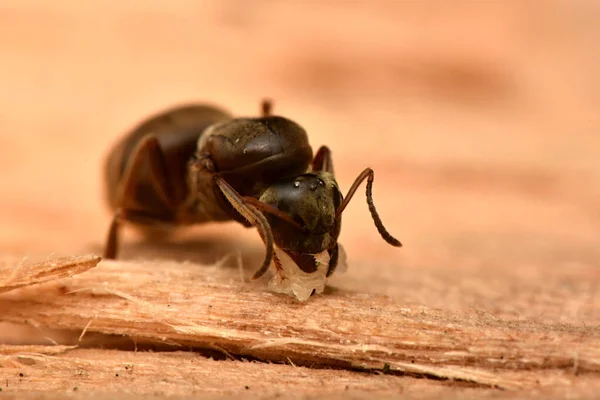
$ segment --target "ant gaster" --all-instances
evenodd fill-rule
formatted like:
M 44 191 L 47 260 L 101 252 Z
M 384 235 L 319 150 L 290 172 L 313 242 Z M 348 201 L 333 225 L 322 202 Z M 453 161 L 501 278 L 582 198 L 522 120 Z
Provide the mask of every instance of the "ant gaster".
M 109 259 L 117 258 L 120 226 L 125 221 L 149 233 L 155 227 L 170 227 L 216 221 L 237 221 L 247 227 L 255 226 L 266 247 L 266 254 L 261 267 L 254 273 L 253 280 L 265 274 L 273 259 L 277 271 L 281 271 L 281 263 L 273 250 L 274 244 L 287 253 L 303 272 L 311 273 L 318 269 L 313 255 L 326 250 L 330 256 L 327 277 L 332 274 L 338 263 L 338 238 L 341 227 L 341 215 L 361 183 L 367 178 L 366 195 L 369 209 L 378 231 L 386 242 L 399 248 L 402 244 L 387 232 L 375 208 L 372 197 L 374 171 L 368 167 L 358 176 L 344 199 L 335 180 L 330 149 L 323 145 L 314 157 L 305 129 L 289 119 L 271 114 L 271 103 L 265 100 L 262 104 L 262 116 L 258 118 L 234 118 L 227 112 L 214 106 L 197 104 L 177 106 L 151 116 L 118 142 L 110 153 L 105 168 L 106 188 L 109 204 L 114 214 L 109 230 L 104 256 Z

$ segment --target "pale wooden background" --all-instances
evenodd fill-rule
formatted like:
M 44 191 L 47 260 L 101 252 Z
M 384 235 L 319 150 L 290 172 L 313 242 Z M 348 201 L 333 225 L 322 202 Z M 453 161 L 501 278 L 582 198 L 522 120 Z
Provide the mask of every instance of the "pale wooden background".
M 73 1 L 6 1 L 0 4 L 0 249 L 8 256 L 42 256 L 99 252 L 110 217 L 102 201 L 100 166 L 109 146 L 144 115 L 181 101 L 213 101 L 240 115 L 254 114 L 263 95 L 275 99 L 275 110 L 300 122 L 308 131 L 315 147 L 325 143 L 332 148 L 340 185 L 346 189 L 366 165 L 375 168 L 375 201 L 387 227 L 406 245 L 400 250 L 389 247 L 378 237 L 363 199 L 357 197 L 345 213 L 342 237 L 351 264 L 347 273 L 331 280 L 336 288 L 388 295 L 400 304 L 412 304 L 466 316 L 482 313 L 509 320 L 593 327 L 600 325 L 600 252 L 598 248 L 600 188 L 600 98 L 599 7 L 591 2 L 547 2 L 543 7 L 527 2 L 363 2 L 341 3 L 245 1 L 182 1 L 166 6 L 164 1 L 87 3 Z M 175 244 L 156 247 L 134 246 L 135 236 L 127 235 L 126 257 L 185 259 L 210 263 L 236 249 L 261 252 L 256 232 L 233 225 L 199 228 Z

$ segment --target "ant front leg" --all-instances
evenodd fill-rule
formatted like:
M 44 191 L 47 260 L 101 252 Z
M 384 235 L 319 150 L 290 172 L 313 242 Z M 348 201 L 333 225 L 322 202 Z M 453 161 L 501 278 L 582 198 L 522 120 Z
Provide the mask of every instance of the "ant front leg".
M 149 134 L 140 141 L 133 152 L 128 162 L 117 192 L 117 206 L 109 229 L 104 253 L 104 257 L 108 259 L 115 259 L 118 253 L 120 228 L 124 220 L 148 226 L 165 224 L 171 222 L 173 217 L 173 190 L 167 177 L 167 169 L 163 152 L 157 139 Z M 153 211 L 142 210 L 136 201 L 136 193 L 139 183 L 143 178 L 146 166 L 150 168 L 150 184 L 159 201 L 165 205 L 161 208 Z
M 326 274 L 326 278 L 332 275 L 336 269 L 338 265 L 339 259 L 339 245 L 337 242 L 333 248 L 334 249 L 328 250 L 328 253 L 330 257 L 328 269 Z
M 322 171 L 334 174 L 333 161 L 332 162 L 331 150 L 326 146 L 321 146 L 317 152 L 313 160 L 312 165 L 312 171 Z
M 313 160 L 312 165 L 312 171 L 320 171 L 327 172 L 333 175 L 334 174 L 334 170 L 332 158 L 331 151 L 327 146 L 321 146 L 317 152 Z M 339 258 L 339 245 L 337 242 L 334 247 L 328 250 L 329 255 L 330 257 L 329 264 L 326 276 L 328 277 L 332 275 L 336 268 L 338 264 Z

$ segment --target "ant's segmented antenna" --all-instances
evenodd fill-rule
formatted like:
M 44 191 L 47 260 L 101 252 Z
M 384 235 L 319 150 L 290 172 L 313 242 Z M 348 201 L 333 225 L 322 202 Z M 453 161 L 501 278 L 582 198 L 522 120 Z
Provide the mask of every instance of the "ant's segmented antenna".
M 294 220 L 287 214 L 268 204 L 256 199 L 252 197 L 242 197 L 246 202 L 259 210 L 263 212 L 268 213 L 293 226 L 301 231 L 307 232 L 307 229 Z
M 234 208 L 254 226 L 257 228 L 259 234 L 265 245 L 266 251 L 265 257 L 263 263 L 253 276 L 252 279 L 258 279 L 267 271 L 273 258 L 273 250 L 274 244 L 272 232 L 268 223 L 264 215 L 254 207 L 250 205 L 221 177 L 217 177 L 215 181 L 222 193 Z
M 392 236 L 386 229 L 383 224 L 381 219 L 378 214 L 375 207 L 372 196 L 372 187 L 374 179 L 374 172 L 371 168 L 367 168 L 358 176 L 349 190 L 347 195 L 339 207 L 336 211 L 336 220 L 340 216 L 352 198 L 361 183 L 367 178 L 366 194 L 368 206 L 376 227 L 378 231 L 384 240 L 391 245 L 397 247 L 403 247 L 400 241 Z

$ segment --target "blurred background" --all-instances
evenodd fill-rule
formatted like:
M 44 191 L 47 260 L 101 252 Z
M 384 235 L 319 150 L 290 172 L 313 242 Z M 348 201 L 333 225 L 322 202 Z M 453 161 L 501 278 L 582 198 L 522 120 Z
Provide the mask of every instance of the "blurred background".
M 341 240 L 348 254 L 351 269 L 336 282 L 347 289 L 376 291 L 433 306 L 444 306 L 449 300 L 486 307 L 490 295 L 468 289 L 461 277 L 479 275 L 492 280 L 500 270 L 510 278 L 498 278 L 498 292 L 491 295 L 494 300 L 517 297 L 512 282 L 528 283 L 549 273 L 597 263 L 600 226 L 600 75 L 599 29 L 600 3 L 561 1 L 536 2 L 360 1 L 345 2 L 232 0 L 167 2 L 158 0 L 108 2 L 5 0 L 0 5 L 0 251 L 17 256 L 36 254 L 74 254 L 101 249 L 111 217 L 103 201 L 101 166 L 111 145 L 145 116 L 175 104 L 189 101 L 212 102 L 238 115 L 257 115 L 262 97 L 275 99 L 275 112 L 295 120 L 306 128 L 315 149 L 325 143 L 332 149 L 339 183 L 345 192 L 359 172 L 369 165 L 375 170 L 374 200 L 388 229 L 406 245 L 398 251 L 379 238 L 363 198 L 357 196 L 345 213 Z M 199 237 L 238 235 L 261 251 L 257 233 L 232 224 L 195 230 Z M 566 319 L 589 315 L 595 311 L 561 301 Z M 137 240 L 133 234 L 126 235 L 124 248 Z

